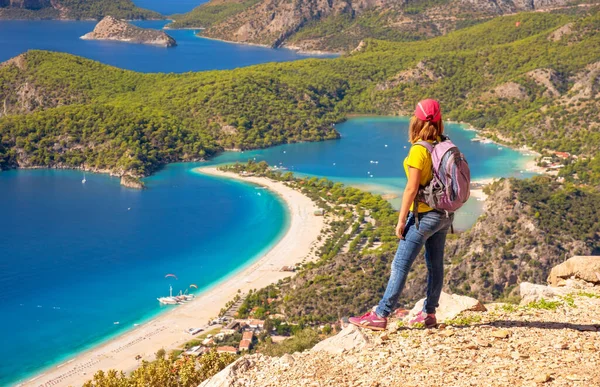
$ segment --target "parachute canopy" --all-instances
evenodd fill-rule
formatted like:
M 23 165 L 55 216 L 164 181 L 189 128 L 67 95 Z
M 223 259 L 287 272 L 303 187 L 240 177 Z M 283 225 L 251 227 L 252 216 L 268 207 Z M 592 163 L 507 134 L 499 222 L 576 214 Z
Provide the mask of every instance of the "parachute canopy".
M 177 279 L 177 276 L 173 274 L 169 274 L 165 275 L 165 278 L 173 277 L 173 278 Z
M 198 286 L 194 284 L 192 284 L 191 283 L 190 288 L 194 288 L 198 289 Z

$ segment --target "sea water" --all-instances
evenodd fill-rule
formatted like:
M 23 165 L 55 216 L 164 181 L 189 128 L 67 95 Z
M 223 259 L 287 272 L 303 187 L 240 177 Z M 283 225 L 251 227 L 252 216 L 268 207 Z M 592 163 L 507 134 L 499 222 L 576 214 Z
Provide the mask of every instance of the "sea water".
M 0 21 L 0 63 L 31 49 L 35 49 L 64 52 L 99 61 L 103 63 L 126 69 L 143 72 L 151 72 L 180 73 L 184 72 L 220 69 L 229 69 L 270 62 L 283 62 L 311 57 L 311 55 L 301 54 L 289 49 L 278 49 L 230 43 L 198 37 L 195 30 L 166 30 L 176 40 L 178 45 L 170 48 L 141 44 L 135 44 L 113 41 L 82 40 L 80 37 L 93 30 L 96 22 L 92 21 L 65 21 L 48 20 L 44 21 Z M 133 23 L 141 27 L 159 29 L 166 25 L 168 21 L 139 21 Z
M 198 175 L 191 172 L 189 164 L 174 164 L 146 180 L 149 189 L 141 191 L 120 187 L 119 180 L 104 175 L 86 174 L 86 183 L 82 184 L 83 174 L 75 171 L 37 170 L 4 171 L 0 173 L 0 272 L 0 331 L 3 335 L 0 351 L 0 385 L 5 386 L 49 365 L 62 362 L 75 353 L 144 321 L 169 307 L 160 307 L 156 297 L 168 296 L 170 284 L 175 292 L 194 290 L 190 285 L 196 284 L 200 291 L 245 266 L 279 239 L 287 228 L 288 217 L 285 205 L 276 195 L 239 182 Z M 164 277 L 174 273 L 178 278 Z

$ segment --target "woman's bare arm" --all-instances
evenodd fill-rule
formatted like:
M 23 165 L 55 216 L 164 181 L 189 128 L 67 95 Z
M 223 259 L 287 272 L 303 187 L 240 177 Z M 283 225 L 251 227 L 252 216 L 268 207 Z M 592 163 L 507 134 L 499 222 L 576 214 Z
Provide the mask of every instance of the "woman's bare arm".
M 410 206 L 414 201 L 419 189 L 422 171 L 416 168 L 409 167 L 408 174 L 408 181 L 403 195 L 402 200 L 401 208 L 399 214 L 398 224 L 396 228 L 396 234 L 399 239 L 403 239 L 404 227 L 410 210 Z

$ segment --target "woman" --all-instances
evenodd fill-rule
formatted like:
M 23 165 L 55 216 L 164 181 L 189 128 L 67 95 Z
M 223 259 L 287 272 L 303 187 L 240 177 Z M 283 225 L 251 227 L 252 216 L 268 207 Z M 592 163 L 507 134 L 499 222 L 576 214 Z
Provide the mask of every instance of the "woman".
M 432 160 L 429 151 L 423 146 L 415 143 L 422 141 L 433 143 L 441 141 L 444 129 L 439 102 L 428 98 L 418 103 L 409 126 L 409 139 L 412 144 L 408 157 L 404 160 L 404 167 L 408 181 L 403 196 L 396 232 L 400 242 L 392 264 L 390 278 L 384 295 L 376 308 L 360 317 L 350 317 L 349 322 L 358 326 L 374 330 L 384 330 L 387 325 L 387 318 L 391 313 L 403 289 L 410 267 L 424 245 L 425 247 L 425 260 L 428 271 L 427 288 L 427 297 L 422 310 L 410 323 L 422 323 L 427 327 L 437 326 L 435 314 L 443 284 L 443 260 L 446 237 L 454 216 L 439 212 L 419 201 L 417 211 L 413 209 L 419 188 L 428 184 L 433 178 Z M 417 212 L 419 218 L 418 227 L 415 226 L 415 212 Z

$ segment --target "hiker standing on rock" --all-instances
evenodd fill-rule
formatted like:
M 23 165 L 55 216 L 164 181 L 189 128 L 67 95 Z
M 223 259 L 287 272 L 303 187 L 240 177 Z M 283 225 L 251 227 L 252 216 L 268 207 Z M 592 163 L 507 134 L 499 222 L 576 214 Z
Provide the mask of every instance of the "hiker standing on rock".
M 409 126 L 409 140 L 412 145 L 408 155 L 404 161 L 404 167 L 408 182 L 403 195 L 396 233 L 400 240 L 398 248 L 391 266 L 391 274 L 383 297 L 376 308 L 359 317 L 350 317 L 349 322 L 355 325 L 374 330 L 385 330 L 388 318 L 397 302 L 405 284 L 408 273 L 414 260 L 425 245 L 425 259 L 428 272 L 426 298 L 423 309 L 410 323 L 422 323 L 427 327 L 434 327 L 437 323 L 435 314 L 442 289 L 444 272 L 443 263 L 446 235 L 451 228 L 455 211 L 468 199 L 470 192 L 470 174 L 467 162 L 456 146 L 443 134 L 444 128 L 440 106 L 436 100 L 427 99 L 418 103 Z

